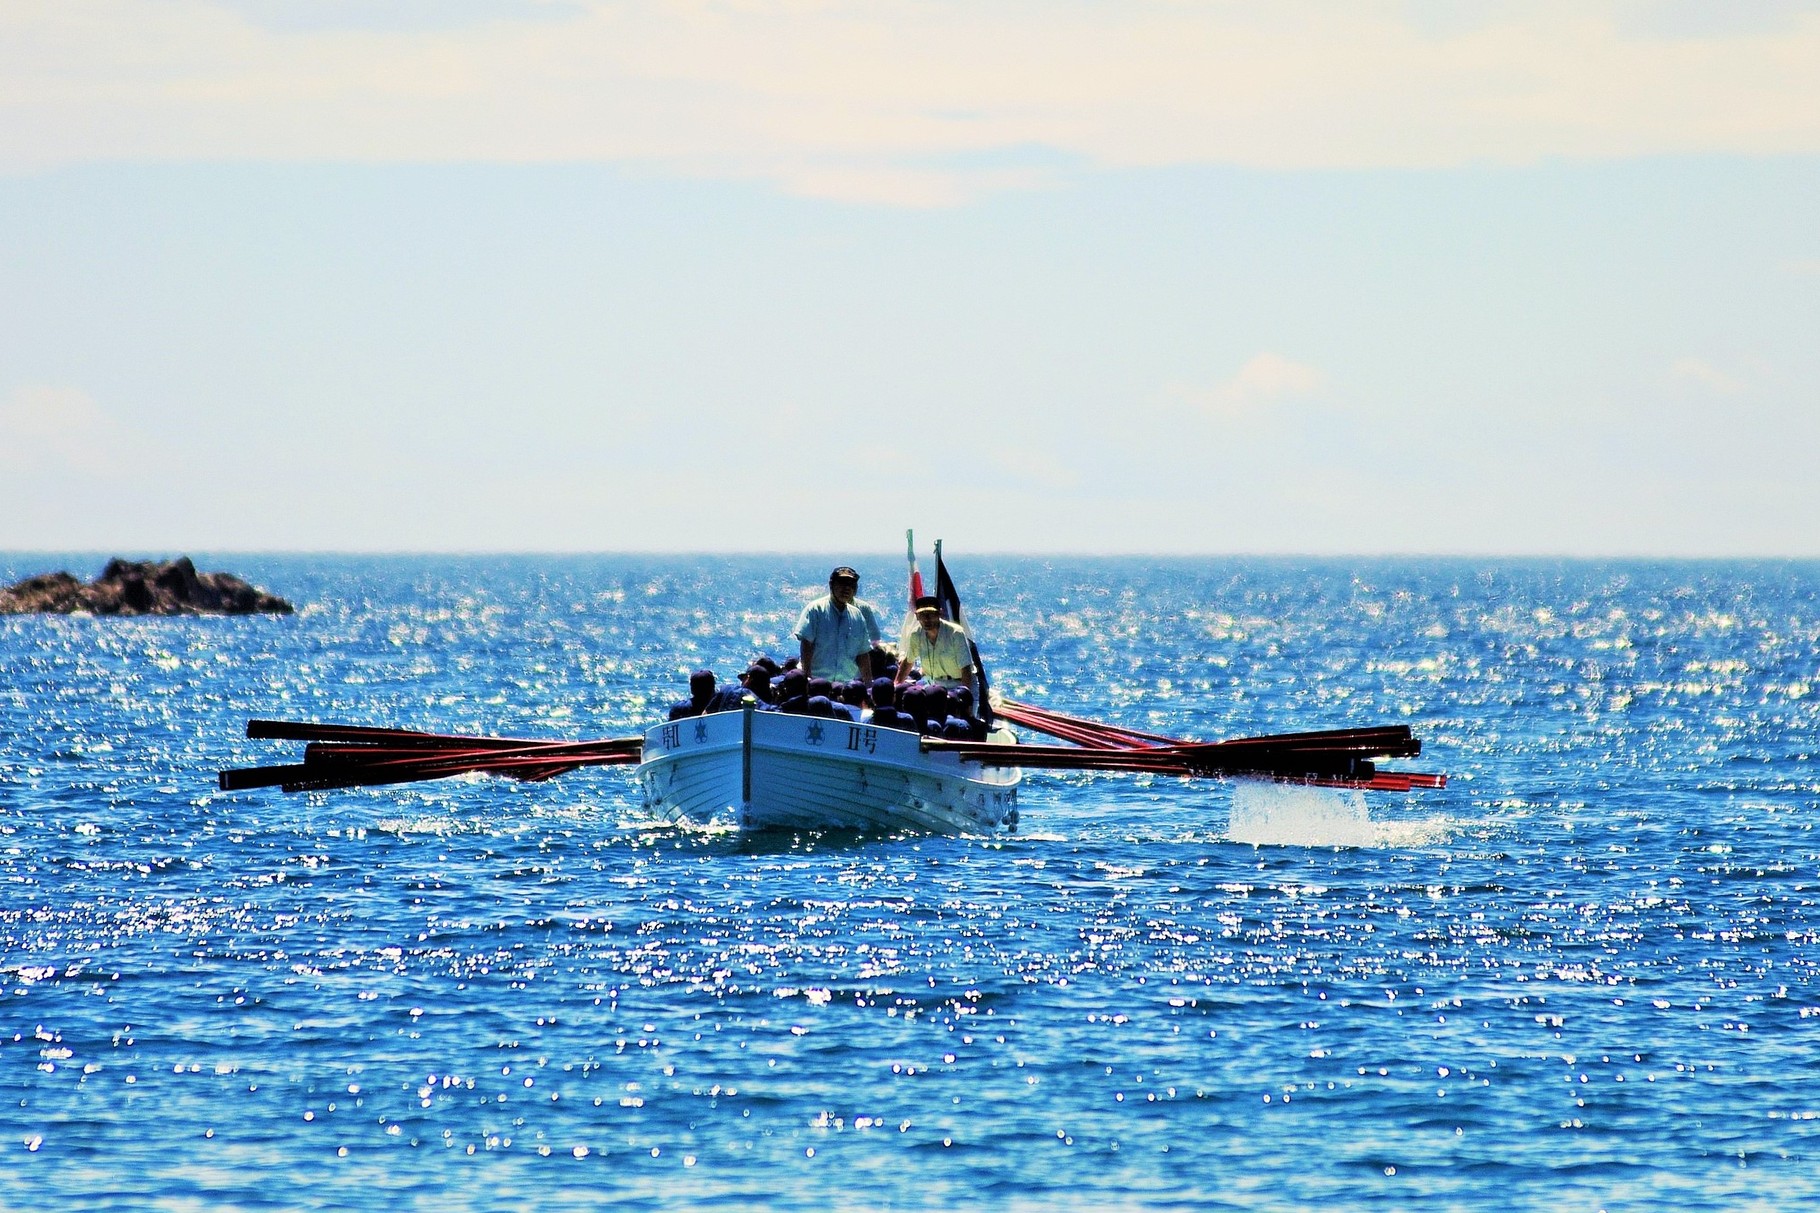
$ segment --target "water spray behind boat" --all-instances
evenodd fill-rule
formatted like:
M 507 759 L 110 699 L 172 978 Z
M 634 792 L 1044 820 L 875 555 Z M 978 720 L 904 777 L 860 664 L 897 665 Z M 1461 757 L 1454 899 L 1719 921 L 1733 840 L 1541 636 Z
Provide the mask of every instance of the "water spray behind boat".
M 1363 793 L 1358 789 L 1328 788 L 1255 780 L 1234 781 L 1227 835 L 1231 841 L 1259 846 L 1366 847 L 1377 845 L 1378 838 Z

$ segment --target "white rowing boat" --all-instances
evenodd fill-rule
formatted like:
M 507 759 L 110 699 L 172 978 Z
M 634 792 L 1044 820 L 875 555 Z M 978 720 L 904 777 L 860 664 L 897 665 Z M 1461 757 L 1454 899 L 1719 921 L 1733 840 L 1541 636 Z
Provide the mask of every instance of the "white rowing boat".
M 706 822 L 731 819 L 740 829 L 851 830 L 872 832 L 987 833 L 1016 828 L 1019 769 L 968 762 L 952 754 L 925 752 L 919 733 L 828 718 L 760 711 L 748 708 L 667 722 L 646 732 L 637 777 L 647 809 L 664 819 Z M 999 727 L 989 739 L 1003 744 L 1016 744 L 1010 729 Z

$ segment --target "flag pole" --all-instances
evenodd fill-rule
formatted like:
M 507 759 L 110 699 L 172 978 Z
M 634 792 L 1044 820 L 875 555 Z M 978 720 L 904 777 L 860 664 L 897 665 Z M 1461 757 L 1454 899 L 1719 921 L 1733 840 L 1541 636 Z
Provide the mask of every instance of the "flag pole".
M 907 558 L 909 570 L 908 599 L 899 637 L 900 653 L 908 648 L 910 636 L 915 624 L 914 607 L 916 599 L 924 595 L 923 583 L 917 564 L 914 547 L 914 535 L 912 529 L 906 529 Z
M 907 557 L 909 568 L 909 601 L 907 605 L 913 608 L 915 599 L 924 594 L 922 578 L 915 557 L 913 529 L 906 529 Z M 939 541 L 937 546 L 939 551 Z

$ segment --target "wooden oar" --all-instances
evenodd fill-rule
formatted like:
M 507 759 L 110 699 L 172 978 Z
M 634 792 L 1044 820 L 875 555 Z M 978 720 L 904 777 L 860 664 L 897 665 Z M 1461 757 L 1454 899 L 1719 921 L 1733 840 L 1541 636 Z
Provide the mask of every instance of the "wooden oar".
M 1351 729 L 1316 731 L 1229 739 L 1215 744 L 1227 747 L 1289 751 L 1324 751 L 1342 749 L 1369 753 L 1385 757 L 1411 757 L 1420 754 L 1421 746 L 1407 725 L 1394 725 Z
M 1003 700 L 995 708 L 996 712 L 1014 724 L 1079 744 L 1123 748 L 1147 748 L 1154 745 L 1176 744 L 1179 739 L 1124 728 L 1072 716 L 1013 700 Z
M 1445 787 L 1444 775 L 1413 772 L 1380 772 L 1361 752 L 1227 748 L 1225 743 L 1134 749 L 1037 745 L 1000 745 L 929 738 L 921 742 L 924 751 L 948 753 L 986 765 L 1038 768 L 1119 771 L 1190 776 L 1270 778 L 1274 780 L 1389 791 Z
M 1133 750 L 1208 745 L 1279 751 L 1341 751 L 1381 757 L 1412 757 L 1420 754 L 1420 744 L 1406 724 L 1280 734 L 1231 739 L 1215 743 L 1198 743 L 1086 720 L 1011 700 L 1000 706 L 999 713 L 1012 722 L 1083 746 L 1121 750 Z
M 286 791 L 389 784 L 437 779 L 473 772 L 492 772 L 523 780 L 541 780 L 585 766 L 625 764 L 640 761 L 643 739 L 635 737 L 576 742 L 433 734 L 407 730 L 297 722 L 254 720 L 246 726 L 250 737 L 308 741 L 303 763 L 220 771 L 217 782 L 224 791 L 277 785 Z
M 368 766 L 281 768 L 288 775 L 279 785 L 286 792 L 326 790 L 336 788 L 385 785 L 432 780 L 476 772 L 499 774 L 524 780 L 543 780 L 580 767 L 629 764 L 640 761 L 637 751 L 618 751 L 578 757 L 571 752 L 561 761 L 553 761 L 549 756 L 531 753 L 509 757 L 491 757 L 483 760 L 453 759 L 447 761 L 394 765 L 382 763 Z
M 1004 701 L 998 709 L 1000 715 L 1021 726 L 1085 746 L 1121 749 L 1140 749 L 1198 744 L 1181 739 L 1083 719 L 1016 701 Z M 1316 750 L 1342 749 L 1372 752 L 1387 757 L 1410 757 L 1420 753 L 1420 746 L 1406 724 L 1365 728 L 1314 731 L 1232 739 L 1216 744 L 1275 749 Z
M 924 742 L 924 750 L 954 753 L 987 765 L 1145 771 L 1160 770 L 1188 774 L 1223 774 L 1243 772 L 1278 772 L 1354 776 L 1368 776 L 1376 772 L 1371 760 L 1359 752 L 1227 750 L 1217 744 L 1132 750 L 1038 745 L 1010 746 L 930 739 Z

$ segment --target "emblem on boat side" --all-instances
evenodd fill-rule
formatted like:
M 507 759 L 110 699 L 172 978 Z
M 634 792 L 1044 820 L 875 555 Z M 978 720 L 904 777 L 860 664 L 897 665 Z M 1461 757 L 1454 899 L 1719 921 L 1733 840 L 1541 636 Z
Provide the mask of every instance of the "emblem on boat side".
M 824 725 L 818 720 L 810 723 L 805 734 L 805 738 L 808 743 L 818 746 L 822 744 L 824 735 Z
M 707 727 L 705 721 L 698 720 L 694 726 L 694 741 L 698 744 L 705 742 L 707 737 Z

